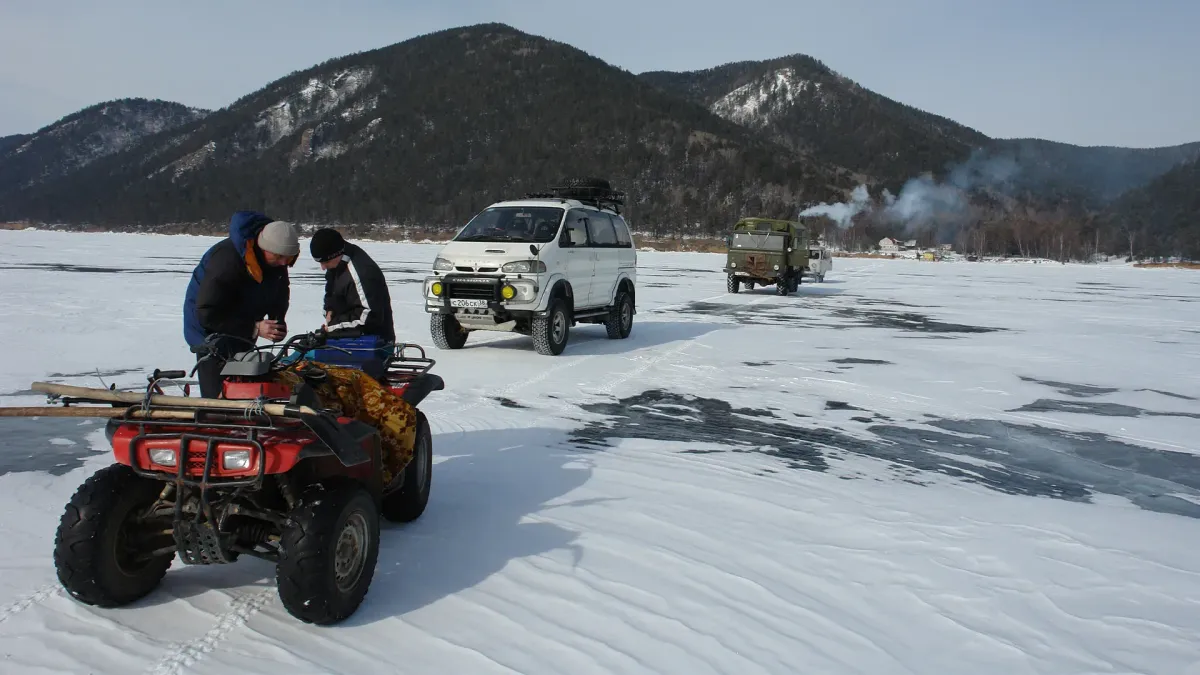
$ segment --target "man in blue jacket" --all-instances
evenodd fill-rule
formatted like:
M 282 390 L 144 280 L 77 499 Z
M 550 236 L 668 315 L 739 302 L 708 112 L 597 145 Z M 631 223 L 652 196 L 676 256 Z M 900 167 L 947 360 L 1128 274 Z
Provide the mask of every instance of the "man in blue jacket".
M 229 336 L 216 339 L 218 354 L 200 363 L 197 372 L 202 397 L 217 398 L 223 390 L 220 372 L 225 362 L 232 354 L 252 347 L 260 337 L 277 342 L 286 336 L 285 318 L 290 300 L 288 268 L 295 264 L 300 250 L 296 227 L 286 222 L 274 220 L 257 211 L 238 211 L 231 217 L 228 237 L 214 245 L 206 252 L 193 272 L 184 300 L 184 336 L 190 347 L 200 345 L 213 333 Z

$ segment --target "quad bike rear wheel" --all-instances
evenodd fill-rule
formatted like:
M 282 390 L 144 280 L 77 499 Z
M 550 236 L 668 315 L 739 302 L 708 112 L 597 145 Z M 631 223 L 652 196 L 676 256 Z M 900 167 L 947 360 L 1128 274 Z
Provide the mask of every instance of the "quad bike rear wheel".
M 160 584 L 175 557 L 170 515 L 147 517 L 147 513 L 164 489 L 165 483 L 142 477 L 125 465 L 113 464 L 96 472 L 79 487 L 66 506 L 56 534 L 53 558 L 59 581 L 73 598 L 88 605 L 110 608 L 129 604 L 147 595 Z
M 404 523 L 414 521 L 422 515 L 427 505 L 430 495 L 432 467 L 432 440 L 429 424 L 424 414 L 417 410 L 417 426 L 412 458 L 400 478 L 400 486 L 393 492 L 384 495 L 382 502 L 382 516 L 392 522 Z
M 361 604 L 373 579 L 379 552 L 379 520 L 375 502 L 365 488 L 352 481 L 331 481 L 305 490 L 299 503 L 288 515 L 288 525 L 283 529 L 276 573 L 279 596 L 288 613 L 302 621 L 318 625 L 328 625 L 340 622 L 354 613 Z

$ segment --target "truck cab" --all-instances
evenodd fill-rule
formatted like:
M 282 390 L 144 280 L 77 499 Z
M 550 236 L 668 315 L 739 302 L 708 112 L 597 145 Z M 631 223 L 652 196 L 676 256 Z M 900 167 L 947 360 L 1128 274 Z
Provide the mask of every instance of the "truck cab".
M 751 217 L 739 220 L 728 236 L 728 249 L 726 265 L 723 270 L 727 275 L 727 290 L 731 293 L 738 293 L 741 285 L 745 283 L 749 289 L 756 285 L 776 285 L 778 295 L 785 296 L 797 290 L 801 282 L 803 273 L 808 266 L 809 240 L 807 228 L 796 221 Z
M 604 324 L 609 339 L 624 339 L 630 334 L 636 307 L 636 252 L 629 227 L 620 212 L 623 196 L 602 179 L 584 179 L 520 199 L 494 203 L 482 210 L 437 254 L 431 274 L 424 281 L 425 308 L 431 316 L 431 335 L 440 349 L 460 349 L 471 332 L 479 330 L 513 332 L 532 337 L 536 351 L 549 355 L 559 355 L 567 345 L 569 329 L 579 323 Z

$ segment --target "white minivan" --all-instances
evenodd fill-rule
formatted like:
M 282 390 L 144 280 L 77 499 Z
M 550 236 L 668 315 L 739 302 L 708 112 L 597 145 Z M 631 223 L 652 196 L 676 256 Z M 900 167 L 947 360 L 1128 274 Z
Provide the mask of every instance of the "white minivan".
M 423 288 L 433 341 L 441 349 L 462 349 L 471 331 L 508 331 L 531 336 L 538 354 L 557 355 L 566 347 L 570 327 L 580 323 L 604 324 L 609 339 L 622 339 L 630 336 L 636 305 L 636 253 L 629 228 L 620 213 L 623 195 L 610 189 L 606 180 L 587 179 L 523 199 L 494 203 L 473 217 L 439 253 Z

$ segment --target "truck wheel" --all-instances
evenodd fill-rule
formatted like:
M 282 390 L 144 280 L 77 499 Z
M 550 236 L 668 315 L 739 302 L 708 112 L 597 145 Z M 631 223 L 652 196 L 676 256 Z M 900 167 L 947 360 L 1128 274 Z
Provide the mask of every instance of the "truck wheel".
M 822 273 L 817 276 L 817 280 L 820 284 L 824 282 L 825 275 L 826 274 Z
M 802 282 L 802 273 L 798 271 L 789 277 L 789 290 L 792 292 L 796 292 Z
M 172 517 L 168 516 L 138 523 L 138 519 L 159 498 L 165 483 L 139 476 L 129 466 L 113 464 L 96 472 L 81 485 L 67 504 L 56 533 L 53 558 L 59 581 L 71 596 L 85 604 L 108 608 L 122 606 L 146 596 L 160 584 L 175 557 L 173 537 L 160 533 L 171 530 Z
M 427 505 L 430 494 L 432 466 L 432 443 L 431 434 L 427 419 L 423 413 L 417 410 L 417 425 L 412 458 L 403 471 L 402 482 L 396 491 L 383 495 L 381 512 L 384 518 L 392 522 L 408 523 L 415 520 L 422 515 Z
M 736 277 L 730 273 L 727 278 L 727 291 L 730 293 L 735 293 L 735 294 L 739 292 L 740 280 Z
M 605 323 L 608 339 L 625 339 L 631 334 L 634 312 L 634 306 L 633 299 L 627 291 L 623 290 L 618 292 L 615 305 L 606 317 Z
M 570 325 L 570 319 L 567 312 L 565 300 L 561 296 L 551 300 L 547 316 L 535 318 L 532 323 L 532 332 L 536 351 L 543 355 L 558 355 L 562 353 L 568 340 Z
M 434 344 L 440 349 L 460 349 L 464 346 L 467 339 L 468 333 L 452 314 L 431 314 L 430 323 L 431 334 Z
M 786 277 L 781 276 L 777 280 L 776 284 L 777 294 L 781 296 L 787 296 L 791 288 L 791 281 Z
M 279 597 L 286 610 L 294 617 L 307 623 L 327 625 L 339 622 L 354 613 L 362 602 L 373 579 L 379 553 L 379 521 L 375 503 L 366 489 L 355 483 L 338 481 L 322 489 L 315 487 L 305 491 L 300 503 L 288 514 L 288 524 L 283 529 L 276 573 Z

